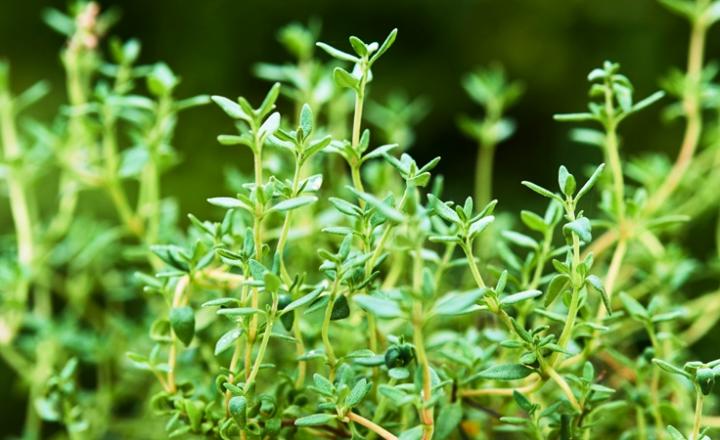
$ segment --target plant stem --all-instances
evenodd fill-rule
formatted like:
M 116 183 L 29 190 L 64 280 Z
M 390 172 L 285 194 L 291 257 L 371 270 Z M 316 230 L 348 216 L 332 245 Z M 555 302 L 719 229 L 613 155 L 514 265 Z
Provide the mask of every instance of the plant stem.
M 472 275 L 477 285 L 481 288 L 486 287 L 485 283 L 481 275 L 475 259 L 471 243 L 465 242 L 461 247 L 465 252 Z
M 369 429 L 377 434 L 384 439 L 389 440 L 396 440 L 399 438 L 385 429 L 371 421 L 351 411 L 350 410 L 347 414 L 348 419 L 365 427 Z
M 636 406 L 636 421 L 637 425 L 638 437 L 641 440 L 647 440 L 647 430 L 644 412 L 643 408 L 639 406 Z
M 269 339 L 272 333 L 272 329 L 277 312 L 279 296 L 274 293 L 272 303 L 271 310 L 266 321 L 265 330 L 253 365 L 244 387 L 245 394 L 249 391 L 254 382 L 265 354 L 268 345 Z
M 31 269 L 35 256 L 35 246 L 33 232 L 33 223 L 32 213 L 29 202 L 29 196 L 26 192 L 26 183 L 23 177 L 20 163 L 23 153 L 18 138 L 15 125 L 12 99 L 6 85 L 0 92 L 0 128 L 3 150 L 4 162 L 10 164 L 6 178 L 11 211 L 16 234 L 18 264 L 23 271 Z M 22 317 L 11 314 L 8 318 L 9 322 L 2 322 L 4 334 L 0 335 L 0 342 L 10 343 Z M 21 304 L 26 304 L 30 286 L 29 280 L 25 274 L 17 283 L 14 300 Z
M 426 402 L 430 401 L 432 392 L 431 377 L 431 371 L 424 344 L 423 331 L 423 310 L 422 303 L 416 300 L 414 305 L 413 314 L 413 322 L 414 326 L 413 339 L 419 364 L 422 369 L 423 380 L 422 393 L 422 400 Z M 421 420 L 424 426 L 424 432 L 423 439 L 427 440 L 431 439 L 434 431 L 433 411 L 433 407 L 429 407 L 421 409 Z
M 571 337 L 577 315 L 579 310 L 580 292 L 580 281 L 577 279 L 579 275 L 577 271 L 580 264 L 579 237 L 574 233 L 572 233 L 572 247 L 573 251 L 571 277 L 572 289 L 571 300 L 568 308 L 567 317 L 560 336 L 558 340 L 558 345 L 563 349 L 565 349 Z M 550 367 L 555 366 L 560 356 L 560 352 L 554 352 L 551 358 Z M 568 208 L 568 216 L 571 221 L 575 221 L 574 207 Z
M 257 335 L 258 318 L 256 313 L 250 319 L 245 350 L 245 371 L 246 383 L 249 378 L 252 360 L 252 351 Z M 253 233 L 255 249 L 255 259 L 259 261 L 262 259 L 262 222 L 263 208 L 258 200 L 256 202 L 253 223 Z M 263 148 L 257 135 L 255 134 L 254 142 L 255 148 L 253 149 L 254 155 L 254 167 L 255 189 L 256 193 L 262 190 L 263 181 L 262 158 L 262 152 Z M 251 307 L 257 308 L 259 303 L 259 293 L 257 288 L 253 288 L 251 295 Z M 253 129 L 253 132 L 257 133 L 259 129 Z
M 354 112 L 352 134 L 352 147 L 355 148 L 359 145 L 362 119 L 365 91 L 367 81 L 368 69 L 366 65 L 362 69 L 362 74 L 358 90 L 356 91 Z
M 169 392 L 173 393 L 177 391 L 176 382 L 177 341 L 177 337 L 171 328 L 171 339 L 168 360 L 167 385 Z M 189 275 L 184 275 L 179 279 L 175 288 L 172 303 L 172 308 L 178 307 L 181 303 L 182 299 L 190 281 Z
M 476 206 L 481 207 L 486 205 L 490 202 L 492 195 L 493 163 L 496 146 L 494 143 L 490 144 L 481 143 L 478 147 L 475 168 L 475 179 L 474 188 L 475 202 Z
M 328 303 L 326 307 L 321 331 L 321 335 L 324 346 L 325 352 L 330 369 L 329 377 L 331 381 L 334 380 L 335 370 L 335 366 L 337 362 L 334 352 L 334 350 L 329 338 L 329 328 L 330 324 L 339 284 L 339 278 L 336 278 L 333 284 L 330 294 Z
M 694 420 L 692 433 L 689 440 L 699 440 L 699 435 L 701 427 L 702 420 L 703 402 L 703 395 L 699 386 L 695 384 L 696 399 Z
M 291 279 L 286 269 L 284 258 L 284 251 L 291 223 L 292 211 L 288 211 L 285 217 L 279 238 L 276 247 L 276 251 L 280 257 L 280 264 L 281 274 L 283 277 L 285 282 L 289 284 Z M 298 157 L 295 164 L 291 188 L 291 197 L 296 197 L 297 195 L 301 172 L 301 163 Z
M 545 362 L 541 357 L 539 357 L 540 365 L 543 370 L 559 387 L 563 392 L 572 406 L 578 413 L 582 413 L 583 409 L 579 402 L 578 402 L 566 380 L 550 365 Z
M 676 160 L 668 175 L 656 193 L 651 197 L 646 206 L 645 212 L 648 217 L 660 208 L 681 182 L 692 160 L 702 132 L 701 95 L 701 85 L 705 43 L 708 25 L 703 17 L 693 20 L 689 44 L 686 74 L 687 81 L 682 103 L 687 119 L 686 126 L 681 146 Z M 706 0 L 700 0 L 699 5 L 703 10 L 709 2 Z
M 531 383 L 520 387 L 512 388 L 484 388 L 460 390 L 458 394 L 463 397 L 495 396 L 512 396 L 514 391 L 517 391 L 524 394 L 530 394 L 536 391 L 542 387 L 543 382 L 540 378 Z

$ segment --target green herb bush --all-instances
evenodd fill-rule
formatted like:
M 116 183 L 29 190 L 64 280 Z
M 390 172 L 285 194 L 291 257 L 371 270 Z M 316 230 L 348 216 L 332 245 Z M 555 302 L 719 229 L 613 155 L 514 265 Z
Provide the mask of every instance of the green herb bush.
M 2 136 L 2 175 L 15 228 L 3 249 L 0 271 L 3 289 L 0 329 L 1 356 L 27 388 L 28 408 L 23 437 L 119 438 L 291 438 L 478 439 L 494 438 L 569 439 L 707 439 L 719 424 L 712 392 L 720 360 L 694 360 L 690 346 L 716 327 L 720 305 L 714 262 L 690 259 L 685 236 L 695 222 L 717 213 L 720 183 L 720 93 L 713 81 L 717 68 L 703 60 L 707 31 L 720 17 L 720 0 L 661 0 L 662 4 L 691 23 L 687 69 L 664 76 L 661 91 L 639 99 L 617 63 L 607 62 L 589 73 L 589 102 L 586 112 L 557 114 L 556 120 L 574 123 L 571 137 L 600 151 L 582 171 L 559 166 L 556 185 L 548 188 L 526 181 L 517 187 L 546 205 L 541 212 L 504 213 L 491 192 L 493 152 L 516 128 L 507 114 L 524 89 L 496 66 L 471 73 L 461 83 L 482 111 L 458 120 L 460 129 L 479 144 L 473 196 L 456 203 L 443 197 L 443 178 L 431 174 L 441 158 L 418 164 L 406 151 L 414 138 L 413 127 L 427 114 L 427 102 L 394 95 L 384 104 L 370 101 L 370 84 L 382 80 L 382 59 L 391 55 L 398 31 L 373 44 L 352 36 L 346 49 L 319 42 L 319 26 L 288 25 L 278 35 L 296 61 L 284 65 L 258 64 L 256 74 L 274 83 L 260 103 L 214 95 L 178 100 L 172 94 L 179 80 L 165 64 L 137 66 L 139 43 L 110 40 L 110 60 L 103 59 L 98 44 L 114 17 L 91 3 L 78 4 L 70 16 L 48 11 L 46 22 L 69 38 L 61 57 L 67 73 L 68 103 L 49 124 L 23 117 L 22 111 L 46 93 L 44 82 L 16 95 L 10 91 L 7 63 L 0 64 L 0 132 Z M 208 195 L 213 214 L 202 219 L 190 214 L 184 231 L 173 204 L 161 196 L 160 175 L 178 160 L 171 143 L 179 111 L 211 102 L 228 118 L 228 134 L 218 135 L 219 144 L 243 150 L 253 174 L 230 173 L 227 193 Z M 666 116 L 685 125 L 675 161 L 657 153 L 631 159 L 621 157 L 622 125 L 633 123 L 632 115 L 661 100 Z M 38 208 L 49 187 L 57 187 L 54 210 Z M 709 290 L 696 292 L 692 277 L 703 277 Z M 113 206 L 115 221 L 97 206 Z M 366 119 L 380 128 L 371 134 Z M 720 249 L 720 220 L 715 238 Z

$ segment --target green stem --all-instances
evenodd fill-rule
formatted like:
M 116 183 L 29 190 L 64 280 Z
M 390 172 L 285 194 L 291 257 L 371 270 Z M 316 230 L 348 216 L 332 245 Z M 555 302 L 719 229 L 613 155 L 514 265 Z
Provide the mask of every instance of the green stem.
M 579 278 L 578 268 L 580 265 L 580 245 L 578 236 L 572 232 L 572 264 L 571 277 L 572 289 L 571 300 L 568 308 L 567 317 L 560 336 L 558 340 L 558 345 L 563 349 L 565 349 L 571 337 L 575 322 L 579 309 L 581 284 Z M 550 367 L 555 366 L 560 356 L 560 352 L 556 352 L 551 356 Z M 568 207 L 568 216 L 570 221 L 575 221 L 574 206 Z
M 6 178 L 11 211 L 16 236 L 18 264 L 22 270 L 32 272 L 31 268 L 35 259 L 35 244 L 33 230 L 33 218 L 27 186 L 22 174 L 21 163 L 23 152 L 17 136 L 12 99 L 8 90 L 4 88 L 0 92 L 0 128 L 3 151 L 4 161 L 10 165 Z M 15 332 L 22 319 L 22 312 L 18 310 L 10 311 L 3 319 L 2 325 L 7 334 L 2 336 L 2 343 L 10 343 L 14 337 Z M 17 282 L 13 299 L 19 304 L 26 304 L 30 289 L 30 281 L 27 275 L 23 275 Z
M 481 288 L 486 287 L 485 283 L 481 275 L 474 256 L 472 245 L 472 243 L 466 242 L 461 246 L 465 252 L 472 275 L 477 285 Z
M 423 330 L 423 307 L 420 301 L 416 300 L 414 305 L 413 314 L 413 324 L 414 326 L 413 337 L 418 363 L 422 369 L 423 380 L 422 391 L 422 398 L 424 402 L 429 402 L 432 397 L 431 374 L 431 370 L 424 343 Z M 427 440 L 431 439 L 434 431 L 433 408 L 431 407 L 422 408 L 420 416 L 424 427 L 423 439 Z
M 481 143 L 478 147 L 475 169 L 475 185 L 474 190 L 475 198 L 475 202 L 478 207 L 486 206 L 490 201 L 492 196 L 493 163 L 495 150 L 495 143 L 487 145 Z
M 335 355 L 334 350 L 329 338 L 329 328 L 338 288 L 339 284 L 339 280 L 337 277 L 333 284 L 328 303 L 326 307 L 321 331 L 321 335 L 324 346 L 325 352 L 330 369 L 330 375 L 329 375 L 331 382 L 334 378 L 335 370 L 335 366 L 337 362 Z
M 696 398 L 695 409 L 694 421 L 693 426 L 693 430 L 691 436 L 689 440 L 699 440 L 699 435 L 701 427 L 703 406 L 703 395 L 699 386 L 695 385 Z
M 549 364 L 545 362 L 541 356 L 538 359 L 541 367 L 544 372 L 557 384 L 575 410 L 579 413 L 583 413 L 583 408 L 577 400 L 573 393 L 571 388 L 565 379 Z
M 266 321 L 265 330 L 253 365 L 249 375 L 246 381 L 244 389 L 245 393 L 249 391 L 255 380 L 266 351 L 272 331 L 272 329 L 277 311 L 278 305 L 278 294 L 273 294 L 271 310 Z
M 291 282 L 291 278 L 288 272 L 287 272 L 284 260 L 284 251 L 291 223 L 292 211 L 290 211 L 286 214 L 276 248 L 276 251 L 279 255 L 281 273 L 285 282 L 289 284 Z M 291 189 L 291 197 L 297 196 L 297 193 L 300 179 L 301 169 L 301 163 L 298 157 L 296 161 L 295 166 Z
M 641 406 L 636 406 L 636 421 L 637 425 L 638 437 L 641 440 L 647 440 L 647 430 L 644 411 Z

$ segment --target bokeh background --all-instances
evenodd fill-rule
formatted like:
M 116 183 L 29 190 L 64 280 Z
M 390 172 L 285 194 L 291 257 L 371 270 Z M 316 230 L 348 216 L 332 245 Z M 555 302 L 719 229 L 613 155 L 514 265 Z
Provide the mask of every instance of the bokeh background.
M 256 62 L 282 62 L 290 59 L 276 39 L 277 29 L 292 21 L 306 22 L 313 17 L 322 21 L 322 40 L 339 47 L 347 47 L 347 35 L 354 34 L 367 41 L 382 40 L 391 28 L 399 27 L 399 37 L 390 52 L 376 66 L 370 97 L 379 100 L 397 88 L 412 96 L 424 96 L 432 105 L 430 113 L 417 127 L 417 140 L 410 152 L 422 162 L 442 154 L 439 172 L 445 175 L 450 198 L 458 199 L 471 192 L 476 144 L 459 133 L 456 122 L 459 113 L 477 115 L 479 111 L 460 87 L 461 76 L 476 67 L 500 61 L 511 78 L 523 81 L 527 92 L 510 112 L 518 127 L 517 133 L 497 149 L 495 175 L 495 194 L 504 210 L 513 210 L 536 202 L 520 184 L 523 178 L 551 186 L 559 163 L 574 168 L 602 161 L 599 150 L 569 141 L 568 126 L 552 121 L 553 113 L 584 110 L 587 96 L 587 72 L 607 59 L 619 62 L 636 87 L 637 96 L 644 97 L 658 89 L 659 79 L 675 66 L 684 66 L 687 41 L 687 23 L 665 11 L 655 0 L 366 0 L 361 2 L 329 0 L 293 1 L 267 0 L 120 0 L 99 2 L 105 7 L 118 7 L 124 15 L 112 33 L 124 38 L 136 37 L 143 42 L 142 63 L 164 60 L 183 78 L 177 96 L 202 94 L 243 95 L 256 102 L 267 91 L 267 83 L 254 77 L 251 69 Z M 202 218 L 210 210 L 204 199 L 225 193 L 224 169 L 229 162 L 248 167 L 250 156 L 243 150 L 217 145 L 216 135 L 228 129 L 227 117 L 213 105 L 183 113 L 174 143 L 184 159 L 165 179 L 163 191 L 179 200 L 181 212 L 192 212 Z M 21 90 L 40 79 L 47 79 L 54 86 L 51 96 L 33 110 L 38 118 L 51 117 L 65 98 L 62 71 L 58 54 L 64 39 L 42 23 L 40 11 L 49 6 L 65 9 L 65 1 L 0 0 L 0 56 L 11 60 L 15 90 Z M 664 150 L 673 157 L 679 145 L 682 123 L 663 124 L 660 104 L 634 117 L 622 126 L 623 156 L 634 156 L 648 150 Z M 720 39 L 716 30 L 708 36 L 708 59 L 720 59 Z M 0 412 L 6 429 L 20 422 L 22 407 Z M 711 241 L 698 237 L 695 248 L 700 258 L 713 252 Z M 9 228 L 8 206 L 0 204 L 0 227 Z M 11 386 L 2 378 L 0 390 Z
M 124 38 L 137 37 L 143 42 L 141 62 L 165 61 L 183 78 L 177 96 L 205 93 L 260 99 L 269 86 L 251 73 L 256 62 L 282 62 L 291 59 L 277 41 L 277 29 L 291 21 L 322 20 L 321 40 L 348 49 L 347 36 L 354 33 L 367 41 L 382 40 L 391 28 L 399 27 L 399 37 L 391 51 L 376 68 L 370 97 L 379 100 L 397 88 L 412 96 L 424 96 L 432 105 L 430 113 L 417 128 L 417 139 L 411 153 L 423 160 L 442 154 L 439 171 L 448 177 L 449 192 L 458 197 L 471 192 L 475 143 L 460 134 L 455 121 L 460 113 L 475 114 L 480 112 L 460 87 L 461 76 L 476 67 L 500 61 L 511 77 L 522 81 L 527 89 L 521 101 L 509 112 L 518 124 L 517 134 L 498 149 L 495 192 L 504 207 L 512 210 L 527 197 L 519 182 L 525 178 L 544 183 L 551 181 L 560 162 L 572 166 L 602 160 L 598 150 L 571 142 L 567 135 L 569 126 L 552 121 L 552 113 L 584 110 L 587 94 L 586 74 L 607 59 L 619 62 L 636 87 L 639 97 L 657 90 L 659 78 L 675 66 L 684 66 L 688 25 L 652 0 L 452 0 L 441 2 L 420 0 L 312 1 L 234 0 L 125 0 L 100 2 L 105 7 L 118 7 L 124 15 L 112 33 Z M 209 106 L 183 114 L 175 144 L 184 160 L 166 179 L 164 189 L 179 200 L 182 210 L 201 214 L 206 210 L 205 197 L 223 192 L 223 167 L 230 162 L 241 163 L 249 158 L 243 150 L 222 148 L 214 137 L 229 128 L 225 117 L 216 107 Z M 64 40 L 41 22 L 41 10 L 49 6 L 65 9 L 64 1 L 0 0 L 0 55 L 11 60 L 16 90 L 45 78 L 53 84 L 53 94 L 34 112 L 52 115 L 65 96 L 58 52 Z M 623 125 L 623 154 L 632 156 L 648 149 L 677 150 L 682 123 L 659 127 L 661 106 L 655 106 Z M 720 42 L 715 31 L 709 37 L 709 59 L 720 56 Z

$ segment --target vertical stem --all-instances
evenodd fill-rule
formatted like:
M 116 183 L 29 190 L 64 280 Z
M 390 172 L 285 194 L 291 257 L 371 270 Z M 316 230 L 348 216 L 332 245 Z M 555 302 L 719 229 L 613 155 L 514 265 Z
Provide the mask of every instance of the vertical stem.
M 251 368 L 253 347 L 257 334 L 258 317 L 256 313 L 250 319 L 245 352 L 245 371 L 246 383 L 249 378 Z M 256 202 L 254 219 L 253 224 L 253 231 L 255 250 L 255 258 L 260 261 L 262 257 L 262 207 L 259 202 Z M 263 145 L 260 144 L 259 139 L 256 134 L 254 141 L 254 166 L 255 188 L 256 193 L 262 190 L 263 179 L 262 172 L 262 155 Z M 259 303 L 259 293 L 257 288 L 253 288 L 251 295 L 251 307 L 257 308 Z M 253 129 L 254 134 L 258 132 L 258 129 Z
M 422 369 L 423 379 L 422 400 L 427 403 L 432 397 L 431 371 L 427 355 L 424 344 L 423 331 L 423 310 L 422 303 L 417 299 L 414 304 L 413 315 L 413 322 L 414 326 L 413 339 L 419 364 Z M 434 430 L 433 411 L 433 407 L 429 407 L 421 409 L 421 420 L 424 426 L 423 440 L 431 440 Z
M 695 409 L 694 421 L 693 426 L 693 430 L 691 436 L 689 440 L 699 440 L 699 435 L 701 427 L 703 406 L 703 396 L 699 386 L 695 385 L 696 398 Z
M 335 372 L 335 366 L 337 362 L 332 345 L 329 338 L 329 328 L 331 320 L 333 307 L 335 303 L 339 282 L 339 278 L 336 278 L 333 285 L 325 312 L 321 331 L 321 335 L 324 346 L 325 352 L 330 369 L 329 377 L 331 381 L 334 380 Z
M 363 66 L 361 79 L 359 89 L 356 93 L 355 98 L 356 96 L 355 102 L 353 123 L 352 136 L 352 145 L 354 149 L 359 144 L 362 120 L 365 90 L 367 79 L 367 67 Z
M 415 251 L 413 269 L 413 291 L 416 296 L 413 306 L 412 321 L 414 329 L 413 334 L 413 340 L 415 347 L 418 363 L 422 371 L 423 382 L 422 391 L 422 398 L 423 402 L 429 402 L 432 397 L 432 379 L 430 366 L 424 343 L 423 331 L 424 321 L 423 304 L 420 298 L 421 294 L 423 262 L 422 259 L 422 242 L 419 236 Z M 432 439 L 434 428 L 433 406 L 421 408 L 420 417 L 424 426 L 423 431 L 423 440 L 428 440 Z
M 647 440 L 647 430 L 644 411 L 642 407 L 636 405 L 636 421 L 637 425 L 638 437 L 641 440 Z
M 495 144 L 488 145 L 481 143 L 478 147 L 475 168 L 475 185 L 474 190 L 476 206 L 480 207 L 485 205 L 490 202 L 492 195 L 493 164 L 495 149 Z
M 654 364 L 652 366 L 652 374 L 650 390 L 652 403 L 652 412 L 655 424 L 656 436 L 659 439 L 663 439 L 665 435 L 665 425 L 663 421 L 660 405 L 659 387 L 660 383 L 660 368 Z M 655 356 L 662 357 L 663 352 L 662 347 L 658 342 L 655 331 L 652 324 L 647 324 L 646 329 L 651 340 L 651 343 L 655 351 Z
M 580 264 L 579 237 L 574 233 L 572 233 L 572 249 L 573 255 L 572 259 L 571 280 L 572 288 L 571 301 L 568 308 L 567 318 L 558 341 L 558 345 L 564 350 L 571 337 L 572 332 L 579 309 L 580 293 L 580 288 L 577 270 Z M 554 352 L 551 358 L 550 366 L 554 367 L 560 356 L 560 352 Z M 567 209 L 569 220 L 575 221 L 574 205 Z
M 177 350 L 177 337 L 171 328 L 171 339 L 168 360 L 168 365 L 167 380 L 168 390 L 172 393 L 176 392 L 177 389 L 176 384 L 176 372 Z M 178 307 L 189 284 L 190 280 L 189 275 L 183 275 L 178 281 L 175 287 L 171 307 L 173 308 Z

